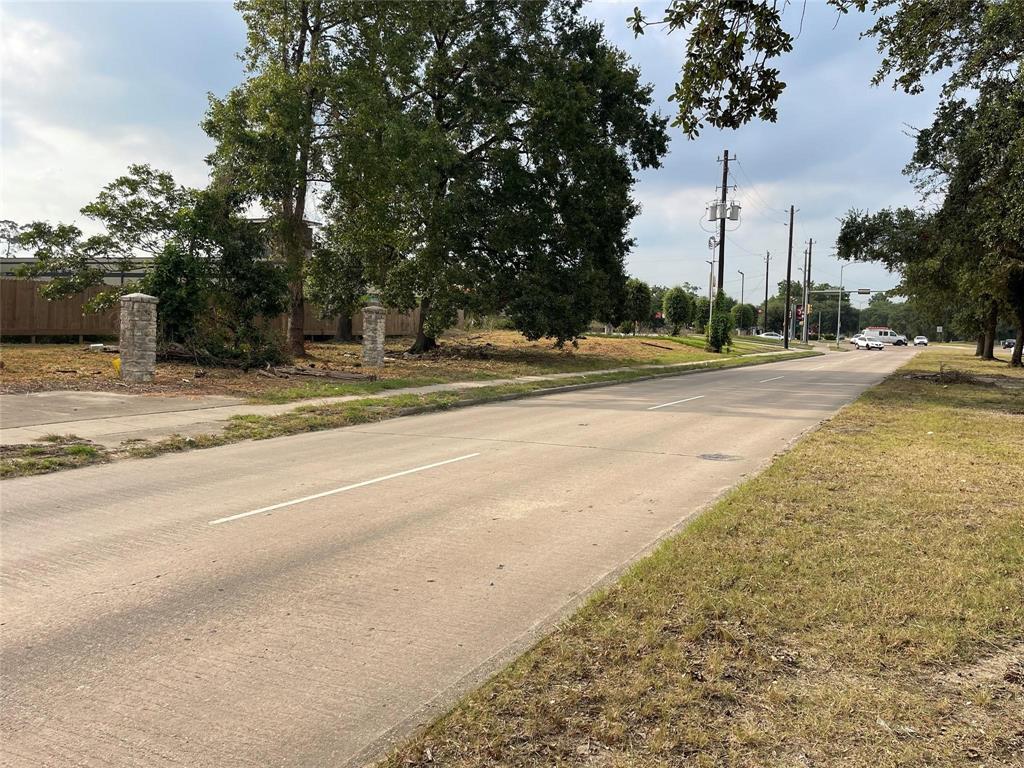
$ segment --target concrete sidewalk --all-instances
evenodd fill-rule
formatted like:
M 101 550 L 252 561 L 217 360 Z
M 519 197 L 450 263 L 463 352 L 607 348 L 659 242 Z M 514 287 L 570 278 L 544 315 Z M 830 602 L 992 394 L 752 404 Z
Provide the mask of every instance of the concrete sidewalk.
M 157 440 L 176 435 L 216 434 L 223 430 L 231 417 L 239 415 L 279 415 L 303 406 L 325 405 L 363 399 L 377 399 L 403 394 L 426 394 L 502 385 L 589 377 L 641 370 L 656 374 L 697 370 L 707 367 L 710 360 L 666 365 L 653 365 L 497 379 L 455 382 L 390 390 L 377 393 L 307 399 L 283 404 L 253 404 L 241 399 L 217 396 L 190 397 L 138 395 L 104 392 L 58 391 L 0 395 L 0 445 L 31 443 L 51 434 L 72 435 L 111 448 L 118 448 L 124 441 Z M 745 358 L 785 358 L 787 352 L 773 351 L 741 356 Z

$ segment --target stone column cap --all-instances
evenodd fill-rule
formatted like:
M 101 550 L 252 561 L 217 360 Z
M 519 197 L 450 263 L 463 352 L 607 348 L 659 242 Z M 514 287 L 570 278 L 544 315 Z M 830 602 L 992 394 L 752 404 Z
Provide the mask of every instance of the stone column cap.
M 148 303 L 158 303 L 158 298 L 154 296 L 138 292 L 135 293 L 127 294 L 121 297 L 121 301 L 132 301 Z

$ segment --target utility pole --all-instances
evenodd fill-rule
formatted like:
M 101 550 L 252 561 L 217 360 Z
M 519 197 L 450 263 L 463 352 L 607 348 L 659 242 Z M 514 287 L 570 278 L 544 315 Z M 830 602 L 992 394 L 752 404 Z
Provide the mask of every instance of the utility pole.
M 792 264 L 793 232 L 795 211 L 795 207 L 791 204 L 789 219 L 789 232 L 788 253 L 786 279 L 786 301 L 784 319 L 784 348 L 789 350 L 791 299 L 791 280 Z
M 763 308 L 762 331 L 767 331 L 767 306 L 769 295 L 769 275 L 770 251 L 766 251 L 765 263 L 766 263 L 765 291 L 765 295 Z
M 719 236 L 718 278 L 717 291 L 722 293 L 725 265 L 726 210 L 727 206 L 729 151 L 725 149 L 722 156 L 723 171 L 719 213 L 720 217 Z
M 813 243 L 813 237 L 808 242 L 808 246 L 806 254 L 806 268 L 804 276 L 805 283 L 804 298 L 804 322 L 802 334 L 802 342 L 807 343 L 809 339 L 809 319 L 808 315 L 809 299 L 809 292 L 812 288 L 811 277 L 811 270 Z
M 744 289 L 745 283 L 745 275 L 743 271 L 737 270 L 737 271 L 741 276 L 741 304 L 745 303 L 744 302 L 745 288 Z

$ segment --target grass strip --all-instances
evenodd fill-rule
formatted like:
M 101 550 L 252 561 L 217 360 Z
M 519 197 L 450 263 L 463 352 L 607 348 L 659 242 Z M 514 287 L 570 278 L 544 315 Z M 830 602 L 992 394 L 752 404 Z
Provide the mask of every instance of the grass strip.
M 845 766 L 1021 765 L 1024 746 L 1024 513 L 1019 484 L 1024 458 L 1023 372 L 975 360 L 963 352 L 929 350 L 832 418 L 759 476 L 743 484 L 589 603 L 563 625 L 384 762 L 386 766 Z M 950 383 L 920 376 L 951 366 L 993 376 Z
M 34 475 L 110 461 L 109 452 L 102 447 L 83 440 L 74 435 L 48 435 L 35 444 L 0 445 L 0 479 L 10 477 Z

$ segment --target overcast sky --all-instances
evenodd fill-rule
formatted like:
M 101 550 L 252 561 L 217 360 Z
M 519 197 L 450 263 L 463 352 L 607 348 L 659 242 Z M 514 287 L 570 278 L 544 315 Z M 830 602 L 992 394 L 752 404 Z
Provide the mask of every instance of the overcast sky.
M 775 124 L 755 122 L 737 131 L 707 131 L 695 142 L 673 129 L 669 155 L 662 169 L 643 173 L 634 193 L 644 208 L 632 227 L 637 244 L 628 262 L 629 272 L 651 283 L 707 285 L 709 223 L 699 221 L 722 176 L 718 159 L 726 147 L 739 158 L 730 179 L 743 210 L 740 225 L 727 238 L 726 292 L 740 298 L 740 269 L 746 273 L 745 299 L 756 302 L 764 298 L 764 252 L 772 251 L 770 285 L 784 278 L 787 239 L 786 210 L 791 203 L 798 208 L 794 250 L 794 278 L 807 240 L 814 237 L 813 279 L 839 282 L 839 262 L 830 255 L 841 215 L 851 207 L 873 209 L 915 202 L 913 190 L 901 171 L 913 148 L 906 127 L 927 125 L 936 95 L 910 96 L 868 83 L 879 59 L 872 41 L 857 39 L 868 20 L 854 13 L 840 18 L 821 0 L 809 0 L 795 51 L 780 63 L 786 88 L 779 105 L 780 120 Z M 229 2 L 5 2 L 0 7 L 2 38 L 2 114 L 0 118 L 0 218 L 82 222 L 77 210 L 133 161 L 172 171 L 179 183 L 199 186 L 208 178 L 204 158 L 212 145 L 198 126 L 206 108 L 208 91 L 222 96 L 242 78 L 237 53 L 244 46 L 244 26 Z M 625 21 L 636 2 L 590 2 L 585 12 L 604 22 L 608 37 L 628 52 L 654 89 L 662 112 L 673 114 L 669 96 L 682 60 L 683 36 L 654 30 L 635 40 Z M 846 268 L 846 286 L 889 289 L 896 279 L 879 266 L 858 264 Z M 795 35 L 800 26 L 801 4 L 788 7 L 784 20 Z M 646 15 L 655 17 L 665 2 L 640 3 Z

